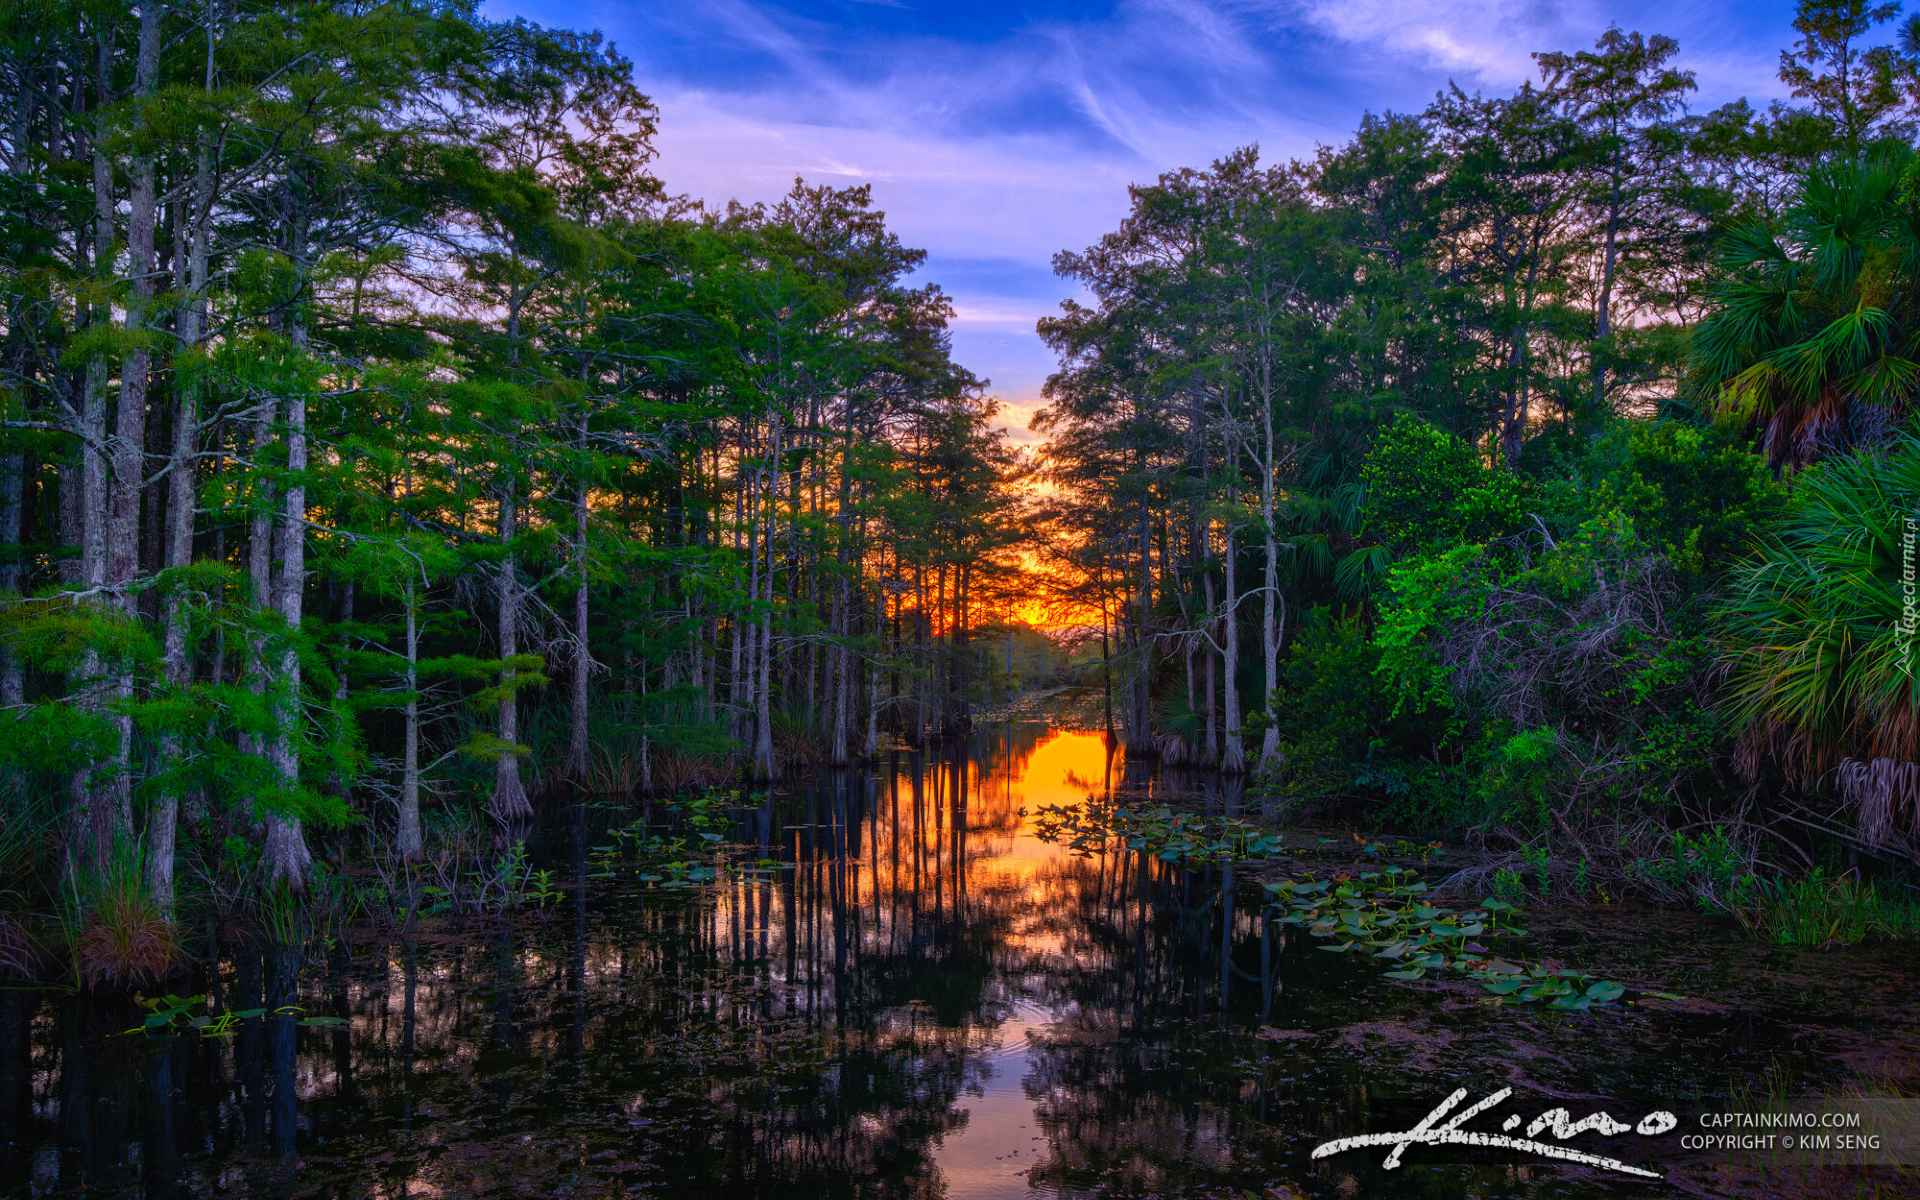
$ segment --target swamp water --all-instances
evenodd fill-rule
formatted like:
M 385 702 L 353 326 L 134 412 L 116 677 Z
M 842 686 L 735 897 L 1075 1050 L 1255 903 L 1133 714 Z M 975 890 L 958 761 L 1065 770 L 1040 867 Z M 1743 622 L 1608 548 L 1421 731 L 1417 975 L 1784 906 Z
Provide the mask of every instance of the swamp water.
M 1391 1172 L 1376 1149 L 1310 1161 L 1312 1147 L 1336 1136 L 1410 1128 L 1454 1088 L 1516 1090 L 1498 1113 L 1605 1109 L 1631 1123 L 1653 1109 L 1725 1108 L 1730 1091 L 1833 1087 L 1848 1075 L 1912 1076 L 1912 959 L 1871 951 L 1809 956 L 1763 951 L 1724 925 L 1672 914 L 1536 929 L 1526 952 L 1693 999 L 1575 1014 L 1493 1007 L 1463 983 L 1403 985 L 1264 916 L 1263 892 L 1221 867 L 1181 870 L 1138 853 L 1079 857 L 1033 836 L 1034 810 L 1114 787 L 1233 807 L 1237 797 L 1128 773 L 1099 736 L 1024 723 L 981 732 L 965 754 L 897 757 L 741 815 L 733 836 L 775 868 L 675 893 L 583 878 L 614 814 L 587 808 L 549 817 L 534 854 L 566 887 L 541 910 L 300 952 L 229 947 L 196 985 L 227 1009 L 298 1007 L 314 1025 L 274 1016 L 239 1021 L 230 1037 L 117 1035 L 144 1015 L 129 1002 L 24 990 L 0 991 L 0 1196 L 279 1197 L 944 1197 L 955 1200 L 1032 1196 L 1409 1197 L 1800 1195 L 1804 1190 L 1682 1161 L 1656 1183 L 1500 1151 L 1416 1148 Z M 1917 1195 L 1892 1176 L 1845 1195 Z M 1359 870 L 1340 847 L 1310 871 Z M 1643 1162 L 1632 1146 L 1592 1143 L 1589 1149 Z

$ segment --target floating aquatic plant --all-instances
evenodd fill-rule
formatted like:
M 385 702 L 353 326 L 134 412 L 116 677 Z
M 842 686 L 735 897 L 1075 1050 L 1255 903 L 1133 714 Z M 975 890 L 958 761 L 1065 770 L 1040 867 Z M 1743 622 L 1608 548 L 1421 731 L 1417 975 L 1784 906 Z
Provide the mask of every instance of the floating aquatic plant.
M 1281 835 L 1239 818 L 1193 813 L 1162 804 L 1112 801 L 1091 797 L 1081 805 L 1042 805 L 1036 810 L 1035 834 L 1040 840 L 1062 844 L 1082 857 L 1114 849 L 1149 852 L 1166 862 L 1207 864 L 1270 857 L 1286 849 Z
M 305 1010 L 298 1006 L 288 1005 L 269 1010 L 263 1007 L 215 1010 L 207 994 L 183 998 L 170 993 L 162 997 L 136 996 L 136 1003 L 149 1011 L 141 1024 L 121 1032 L 124 1034 L 144 1033 L 150 1037 L 164 1037 L 195 1031 L 208 1038 L 233 1036 L 242 1021 L 269 1015 L 285 1018 L 297 1018 L 295 1024 L 308 1027 L 339 1026 L 349 1024 L 346 1018 L 330 1016 L 298 1017 Z
M 608 831 L 609 842 L 591 848 L 592 878 L 612 879 L 626 874 L 646 885 L 670 888 L 692 887 L 717 879 L 727 828 L 732 824 L 724 806 L 742 799 L 740 792 L 710 790 L 698 796 L 673 798 L 664 805 L 676 823 L 670 827 L 651 826 L 643 819 Z
M 1494 953 L 1486 942 L 1523 937 L 1527 932 L 1513 925 L 1514 905 L 1491 897 L 1470 909 L 1448 909 L 1428 903 L 1428 885 L 1409 868 L 1391 867 L 1332 880 L 1281 881 L 1264 884 L 1277 923 L 1294 926 L 1331 943 L 1318 948 L 1331 952 L 1362 955 L 1397 964 L 1385 977 L 1410 982 L 1447 970 L 1477 981 L 1503 1004 L 1545 1003 L 1551 1007 L 1579 1011 L 1620 999 L 1625 987 L 1567 968 L 1520 964 Z

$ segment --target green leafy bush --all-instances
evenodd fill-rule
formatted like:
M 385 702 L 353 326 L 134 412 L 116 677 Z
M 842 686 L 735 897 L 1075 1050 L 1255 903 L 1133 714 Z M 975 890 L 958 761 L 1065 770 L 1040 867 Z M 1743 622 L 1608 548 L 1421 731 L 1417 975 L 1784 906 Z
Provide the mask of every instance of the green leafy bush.
M 1482 541 L 1516 530 L 1525 519 L 1531 483 L 1504 470 L 1486 467 L 1479 452 L 1460 438 L 1404 413 L 1377 435 L 1362 470 L 1365 493 L 1363 512 L 1365 532 L 1386 545 L 1399 549 L 1450 545 L 1462 541 Z

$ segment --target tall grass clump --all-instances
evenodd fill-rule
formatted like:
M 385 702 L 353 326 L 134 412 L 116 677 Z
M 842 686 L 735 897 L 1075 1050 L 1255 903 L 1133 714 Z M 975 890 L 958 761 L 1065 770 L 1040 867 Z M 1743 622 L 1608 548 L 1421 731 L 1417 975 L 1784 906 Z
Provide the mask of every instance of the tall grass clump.
M 123 990 L 156 984 L 165 978 L 181 954 L 176 928 L 150 900 L 136 873 L 116 872 L 101 885 L 84 913 L 72 950 L 76 977 L 83 986 L 97 990 Z
M 1743 924 L 1776 945 L 1815 947 L 1856 944 L 1874 938 L 1897 940 L 1920 936 L 1920 900 L 1902 890 L 1884 890 L 1877 882 L 1863 881 L 1851 873 L 1832 878 L 1817 868 L 1796 880 L 1750 878 L 1735 910 Z

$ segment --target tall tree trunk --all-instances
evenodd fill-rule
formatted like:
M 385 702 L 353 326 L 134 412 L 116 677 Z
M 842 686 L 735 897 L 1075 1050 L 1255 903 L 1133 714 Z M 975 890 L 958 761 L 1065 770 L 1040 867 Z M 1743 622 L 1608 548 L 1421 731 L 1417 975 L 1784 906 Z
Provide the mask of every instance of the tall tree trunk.
M 517 670 L 509 664 L 501 673 L 505 693 L 498 710 L 498 736 L 504 744 L 497 760 L 495 788 L 488 807 L 489 815 L 504 824 L 515 825 L 532 818 L 533 812 L 521 778 L 519 753 L 513 748 L 518 742 L 518 709 L 514 686 Z M 501 659 L 509 661 L 518 655 L 520 592 L 515 555 L 510 548 L 504 555 L 498 575 L 499 637 Z M 510 546 L 516 536 L 516 483 L 508 479 L 499 496 L 499 537 L 503 545 Z
M 403 747 L 403 773 L 396 833 L 395 851 L 403 861 L 416 861 L 422 856 L 423 844 L 419 802 L 420 790 L 419 746 L 420 728 L 418 693 L 418 605 L 414 582 L 409 572 L 402 598 L 405 612 L 405 667 L 404 680 L 407 699 L 404 712 Z
M 1281 759 L 1275 704 L 1277 685 L 1277 661 L 1280 632 L 1277 609 L 1281 611 L 1278 574 L 1279 543 L 1276 526 L 1275 488 L 1278 459 L 1273 420 L 1274 389 L 1271 378 L 1262 379 L 1263 434 L 1262 507 L 1265 547 L 1262 620 L 1263 706 L 1265 725 L 1257 769 L 1265 772 Z M 1265 365 L 1262 372 L 1270 374 L 1271 365 Z
M 308 464 L 306 393 L 296 389 L 286 396 L 287 479 L 284 492 L 279 609 L 288 639 L 282 647 L 276 693 L 278 710 L 271 759 L 282 788 L 292 792 L 299 788 L 300 764 L 297 735 L 302 723 L 302 675 L 295 641 L 301 633 L 306 573 L 304 553 L 307 519 L 304 477 Z M 270 812 L 266 816 L 267 830 L 265 860 L 269 880 L 282 882 L 295 893 L 303 891 L 313 863 L 304 836 L 302 821 L 298 814 Z M 296 354 L 304 357 L 309 348 L 304 296 L 293 306 L 290 339 Z M 305 217 L 298 214 L 292 222 L 292 257 L 304 286 L 307 276 Z
M 1621 186 L 1618 177 L 1610 178 L 1607 224 L 1604 241 L 1601 285 L 1595 309 L 1595 345 L 1592 351 L 1592 379 L 1594 416 L 1596 420 L 1606 408 L 1609 349 L 1605 345 L 1611 334 L 1610 310 L 1617 265 L 1618 236 L 1621 213 Z
M 772 687 L 772 613 L 777 559 L 775 545 L 779 496 L 779 468 L 782 452 L 782 425 L 778 413 L 769 413 L 769 456 L 765 471 L 766 485 L 765 567 L 762 583 L 764 589 L 757 637 L 758 683 L 754 697 L 755 723 L 754 764 L 759 778 L 770 780 L 778 774 L 772 739 L 771 695 Z
M 848 632 L 849 584 L 845 574 L 843 562 L 841 571 L 836 572 L 834 606 L 831 624 L 835 639 L 834 651 L 831 668 L 835 682 L 831 732 L 830 761 L 835 765 L 844 765 L 848 759 L 849 710 L 852 696 L 850 675 L 853 665 L 853 657 L 847 648 Z M 841 538 L 844 545 L 844 527 Z
M 175 366 L 176 407 L 167 479 L 165 567 L 178 571 L 191 565 L 197 506 L 198 380 L 191 374 L 184 376 Z M 196 356 L 206 332 L 205 290 L 209 258 L 209 217 L 214 195 L 209 137 L 202 134 L 197 155 L 191 208 L 182 232 L 188 242 L 182 284 L 183 299 L 176 319 L 180 348 L 175 361 Z M 174 898 L 174 875 L 180 795 L 177 787 L 168 787 L 156 796 L 150 813 L 147 852 L 147 890 L 161 911 L 170 913 Z M 163 604 L 164 677 L 169 688 L 181 688 L 191 681 L 192 665 L 188 657 L 186 603 L 180 582 L 167 591 Z M 177 769 L 182 766 L 179 738 L 170 735 L 162 740 L 161 753 Z
M 588 489 L 584 472 L 576 482 L 573 500 L 574 524 L 572 551 L 576 576 L 574 604 L 574 632 L 570 745 L 563 773 L 577 783 L 585 783 L 589 765 L 589 741 L 590 673 L 593 663 L 589 640 Z M 587 424 L 583 411 L 576 432 L 576 450 L 584 463 L 587 447 Z
M 16 598 L 22 593 L 25 574 L 21 546 L 24 530 L 24 506 L 28 459 L 19 450 L 0 453 L 0 547 L 0 597 Z M 13 151 L 8 170 L 23 187 L 31 162 L 27 152 L 36 108 L 32 91 L 23 88 L 16 101 L 10 137 Z M 22 661 L 9 647 L 0 646 L 0 707 L 13 712 L 25 703 L 25 676 Z M 25 312 L 25 297 L 11 296 L 6 319 L 14 336 L 9 351 L 15 377 L 28 378 L 30 351 L 22 335 Z M 10 766 L 0 769 L 0 785 L 10 791 L 24 785 L 24 773 Z M 16 244 L 13 253 L 20 253 L 25 248 Z
M 1217 726 L 1215 697 L 1217 688 L 1216 667 L 1217 654 L 1213 638 L 1219 631 L 1219 622 L 1214 613 L 1215 593 L 1210 568 L 1203 553 L 1204 587 L 1204 603 L 1210 629 L 1210 640 L 1203 644 L 1205 694 L 1204 699 L 1204 740 L 1202 749 L 1203 763 L 1209 767 L 1218 763 L 1220 750 Z
M 868 660 L 864 664 L 867 681 L 868 700 L 865 735 L 863 745 L 863 757 L 870 762 L 878 758 L 878 718 L 880 707 L 880 684 L 881 674 L 877 662 Z M 880 624 L 884 616 L 884 592 L 877 592 L 875 596 L 876 604 L 867 609 L 872 615 L 873 628 L 872 635 L 877 643 L 881 635 Z
M 932 636 L 931 617 L 927 606 L 924 564 L 915 563 L 916 612 L 915 627 L 918 674 L 915 681 L 916 707 L 915 723 L 911 744 L 918 748 L 924 745 L 931 717 Z
M 118 606 L 129 619 L 137 617 L 137 604 L 130 587 L 139 575 L 140 513 L 145 467 L 151 351 L 140 341 L 153 299 L 157 207 L 155 167 L 151 154 L 140 154 L 132 161 L 127 241 L 131 287 L 123 324 L 130 341 L 122 366 L 111 448 L 111 484 L 108 499 L 106 578 Z M 134 86 L 143 110 L 157 83 L 160 47 L 159 4 L 142 3 Z M 124 824 L 131 830 L 131 760 L 133 728 L 131 717 L 123 710 L 114 717 L 118 742 L 112 787 L 115 809 L 125 813 Z M 113 691 L 123 706 L 133 698 L 134 681 L 131 663 L 115 665 Z
M 21 593 L 24 574 L 19 547 L 22 539 L 26 458 L 17 451 L 0 455 L 0 602 L 17 598 Z M 25 701 L 25 675 L 21 659 L 8 648 L 0 647 L 0 710 L 17 713 Z M 10 792 L 24 786 L 26 778 L 23 772 L 13 765 L 0 766 L 0 789 Z
M 278 414 L 278 398 L 269 394 L 261 400 L 255 419 L 251 448 L 253 488 L 249 521 L 248 552 L 249 578 L 253 604 L 263 611 L 273 608 L 272 575 L 273 570 L 274 510 L 278 504 L 278 490 L 267 476 L 265 462 L 271 451 Z M 247 636 L 245 672 L 249 691 L 264 698 L 268 685 L 264 643 L 258 632 Z M 242 752 L 266 758 L 264 739 L 252 734 L 242 734 L 239 741 Z
M 108 362 L 103 351 L 89 357 L 82 381 L 81 426 L 81 581 L 86 589 L 97 592 L 107 583 L 109 531 L 107 461 Z M 69 837 L 73 864 L 97 871 L 106 869 L 114 841 L 130 831 L 130 815 L 120 821 L 118 782 L 123 779 L 124 754 L 104 763 L 94 763 L 77 770 L 68 783 L 72 804 Z M 91 247 L 95 278 L 102 288 L 109 287 L 115 273 L 113 251 L 115 220 L 112 170 L 101 141 L 106 134 L 103 118 L 93 132 L 92 163 L 95 208 Z M 100 712 L 111 688 L 101 679 L 106 666 L 91 649 L 80 656 L 73 683 L 76 705 L 84 711 Z M 97 34 L 96 79 L 100 108 L 108 104 L 111 72 L 109 33 L 104 29 Z M 96 302 L 88 315 L 90 328 L 111 325 L 111 310 Z
M 1104 729 L 1106 742 L 1110 748 L 1114 737 L 1113 714 L 1112 661 L 1112 650 L 1109 634 L 1110 619 L 1107 606 L 1107 597 L 1103 588 L 1101 599 L 1101 638 L 1104 703 Z
M 1229 774 L 1243 774 L 1246 770 L 1245 752 L 1241 730 L 1241 710 L 1237 687 L 1237 670 L 1239 659 L 1239 625 L 1237 617 L 1238 597 L 1236 589 L 1236 553 L 1233 528 L 1230 523 L 1224 532 L 1225 580 L 1224 615 L 1225 626 L 1224 685 L 1224 707 L 1225 741 L 1220 769 Z
M 745 620 L 747 608 L 732 614 L 730 621 L 730 672 L 728 698 L 728 732 L 730 741 L 738 743 L 742 734 L 742 727 L 751 699 L 746 692 L 748 682 L 743 672 L 751 665 L 746 658 Z M 748 567 L 748 596 L 750 601 L 758 595 L 757 520 L 750 521 L 748 514 L 748 486 L 742 466 L 735 478 L 733 541 L 736 552 L 740 549 L 745 530 Z M 744 463 L 747 449 L 746 421 L 740 421 L 737 461 Z M 757 499 L 757 481 L 752 485 Z
M 1140 540 L 1140 569 L 1137 620 L 1130 622 L 1129 631 L 1136 654 L 1130 689 L 1132 715 L 1129 721 L 1129 750 L 1133 749 L 1132 739 L 1138 739 L 1140 753 L 1157 755 L 1151 716 L 1150 689 L 1155 657 L 1151 631 L 1151 613 L 1153 601 L 1153 563 L 1149 493 L 1144 493 L 1140 510 L 1139 536 Z

